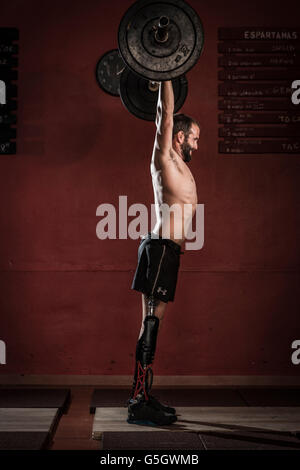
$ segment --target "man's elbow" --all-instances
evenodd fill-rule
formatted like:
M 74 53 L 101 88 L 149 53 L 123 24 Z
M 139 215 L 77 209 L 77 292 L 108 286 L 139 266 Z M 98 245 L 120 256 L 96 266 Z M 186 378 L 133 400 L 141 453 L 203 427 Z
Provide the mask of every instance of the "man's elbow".
M 170 115 L 170 113 L 173 117 L 174 111 L 174 106 L 171 104 L 166 103 L 160 100 L 158 100 L 157 107 L 157 113 L 163 116 L 166 115 Z
M 161 116 L 162 114 L 162 119 L 167 120 L 173 120 L 173 107 L 164 107 L 165 108 L 162 108 Z
M 161 121 L 161 128 L 165 130 L 168 130 L 173 128 L 173 112 L 170 110 L 165 110 L 162 112 Z

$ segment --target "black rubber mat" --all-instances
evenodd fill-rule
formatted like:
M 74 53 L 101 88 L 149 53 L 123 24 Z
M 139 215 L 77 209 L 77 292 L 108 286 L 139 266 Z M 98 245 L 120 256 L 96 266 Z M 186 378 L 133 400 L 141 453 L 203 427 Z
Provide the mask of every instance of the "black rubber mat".
M 145 431 L 135 432 L 134 430 L 126 433 L 122 432 L 103 432 L 103 450 L 125 450 L 123 449 L 132 450 L 140 449 L 159 450 L 188 450 L 193 449 L 204 450 L 204 447 L 197 433 L 189 432 Z
M 241 396 L 244 400 L 248 406 L 287 406 L 291 407 L 300 406 L 300 388 L 292 389 L 281 389 L 277 388 L 263 389 L 243 388 L 239 390 Z
M 163 403 L 173 407 L 180 406 L 246 406 L 246 404 L 242 397 L 237 390 L 231 389 L 202 388 L 200 389 L 152 389 L 152 394 Z M 95 413 L 95 409 L 98 407 L 121 407 L 125 405 L 129 397 L 130 391 L 129 389 L 95 389 L 91 398 L 90 413 Z
M 261 432 L 257 433 L 245 432 L 238 433 L 235 432 L 231 433 L 208 433 L 206 434 L 200 433 L 199 436 L 207 450 L 300 450 L 300 440 L 295 437 L 274 432 Z
M 70 404 L 71 398 L 71 393 L 70 389 L 40 389 L 34 388 L 30 389 L 26 388 L 0 388 L 0 408 L 59 408 L 61 413 L 66 413 Z
M 46 449 L 49 442 L 49 434 L 46 432 L 0 432 L 0 450 L 39 450 Z

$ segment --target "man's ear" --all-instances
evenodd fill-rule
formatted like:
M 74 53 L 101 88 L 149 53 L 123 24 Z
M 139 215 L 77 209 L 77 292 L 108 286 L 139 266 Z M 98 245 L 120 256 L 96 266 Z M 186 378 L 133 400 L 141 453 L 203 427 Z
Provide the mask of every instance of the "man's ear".
M 181 129 L 177 134 L 177 139 L 180 144 L 182 144 L 184 142 L 185 138 L 184 132 Z

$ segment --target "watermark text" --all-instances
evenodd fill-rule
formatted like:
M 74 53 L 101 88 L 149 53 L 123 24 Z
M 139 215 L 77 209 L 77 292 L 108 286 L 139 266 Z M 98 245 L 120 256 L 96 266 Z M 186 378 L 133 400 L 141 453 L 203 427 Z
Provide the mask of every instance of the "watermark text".
M 148 224 L 149 216 L 147 207 L 143 204 L 137 203 L 133 204 L 128 207 L 127 200 L 127 196 L 123 195 L 119 197 L 119 206 L 117 210 L 113 204 L 105 203 L 99 205 L 96 211 L 96 215 L 102 217 L 96 227 L 96 235 L 100 240 L 111 239 L 132 239 L 136 240 L 151 231 L 157 220 L 161 220 L 162 238 L 171 239 L 171 228 L 173 226 L 172 235 L 177 240 L 185 238 L 186 242 L 185 246 L 186 250 L 200 250 L 204 245 L 204 204 L 197 204 L 194 206 L 191 204 L 172 204 L 174 205 L 162 204 L 159 207 L 151 203 L 150 217 L 151 221 L 150 226 L 150 231 Z M 195 231 L 192 227 L 193 218 L 195 222 Z M 128 221 L 128 217 L 135 217 Z

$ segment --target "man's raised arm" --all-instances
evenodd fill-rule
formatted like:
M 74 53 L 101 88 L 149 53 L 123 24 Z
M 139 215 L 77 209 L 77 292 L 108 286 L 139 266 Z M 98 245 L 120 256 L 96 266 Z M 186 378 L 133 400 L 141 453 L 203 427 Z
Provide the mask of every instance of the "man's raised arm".
M 163 158 L 164 156 L 169 157 L 172 146 L 173 121 L 174 105 L 174 95 L 172 81 L 165 81 L 160 83 L 159 88 L 158 100 L 157 104 L 156 125 L 157 129 L 154 150 L 159 153 L 160 158 Z

